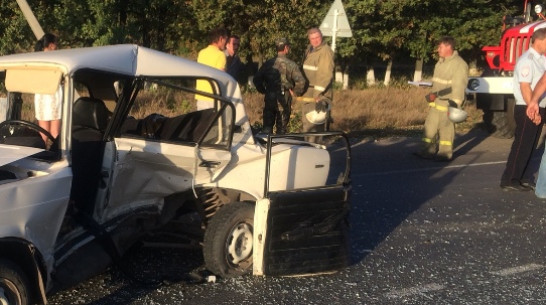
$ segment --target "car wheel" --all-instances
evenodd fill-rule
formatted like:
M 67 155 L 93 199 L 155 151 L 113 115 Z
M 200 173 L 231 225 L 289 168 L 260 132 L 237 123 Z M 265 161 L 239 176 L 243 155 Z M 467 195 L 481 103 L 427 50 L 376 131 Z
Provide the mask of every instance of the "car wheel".
M 226 278 L 249 274 L 252 270 L 253 235 L 254 205 L 244 202 L 237 202 L 226 205 L 219 209 L 209 222 L 204 237 L 203 253 L 205 264 L 208 270 L 217 275 Z
M 18 266 L 11 262 L 6 260 L 0 259 L 0 305 L 28 305 L 29 303 L 28 289 L 29 289 L 28 281 L 25 274 Z
M 494 111 L 490 110 L 484 111 L 484 115 L 483 119 L 489 132 L 490 132 L 493 137 L 499 138 L 503 138 L 508 139 L 513 137 L 516 127 L 514 115 L 515 99 L 508 99 L 507 102 L 505 111 Z

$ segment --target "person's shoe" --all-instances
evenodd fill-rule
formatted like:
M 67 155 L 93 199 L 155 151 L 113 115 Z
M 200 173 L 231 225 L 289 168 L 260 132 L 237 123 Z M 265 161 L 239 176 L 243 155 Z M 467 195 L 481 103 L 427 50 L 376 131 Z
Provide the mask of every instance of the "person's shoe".
M 507 192 L 514 191 L 529 191 L 532 189 L 530 188 L 518 183 L 510 183 L 512 184 L 507 184 L 505 185 L 501 184 L 500 186 L 502 190 Z
M 433 155 L 429 153 L 420 151 L 421 152 L 415 152 L 413 153 L 414 155 L 419 157 L 423 159 L 427 159 L 429 160 L 434 159 L 434 155 Z
M 436 161 L 447 162 L 452 161 L 452 157 L 450 157 L 443 155 L 441 155 L 439 154 L 434 157 L 435 162 Z
M 525 182 L 521 182 L 521 185 L 525 187 L 532 189 L 530 190 L 535 190 L 536 188 L 536 184 L 534 182 L 526 181 Z

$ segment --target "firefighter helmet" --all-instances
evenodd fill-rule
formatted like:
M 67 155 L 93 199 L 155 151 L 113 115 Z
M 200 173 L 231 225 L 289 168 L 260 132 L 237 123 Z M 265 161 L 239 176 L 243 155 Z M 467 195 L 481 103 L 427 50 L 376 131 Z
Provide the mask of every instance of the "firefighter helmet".
M 317 125 L 321 125 L 325 123 L 327 118 L 328 111 L 330 111 L 331 107 L 331 103 L 329 99 L 325 97 L 322 97 L 321 101 L 317 102 L 319 103 L 323 103 L 324 106 L 317 110 L 317 108 L 314 109 L 306 113 L 305 117 L 306 115 L 307 120 L 313 124 Z
M 467 112 L 461 109 L 455 107 L 449 106 L 451 107 L 448 107 L 448 119 L 454 123 L 459 123 L 465 121 L 468 115 Z

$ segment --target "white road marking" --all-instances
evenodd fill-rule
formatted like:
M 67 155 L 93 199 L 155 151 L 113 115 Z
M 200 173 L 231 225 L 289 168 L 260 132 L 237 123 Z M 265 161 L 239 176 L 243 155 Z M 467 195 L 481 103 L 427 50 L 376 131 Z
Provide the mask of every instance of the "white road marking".
M 537 270 L 545 268 L 545 266 L 544 265 L 536 264 L 529 264 L 525 265 L 508 268 L 493 272 L 491 272 L 492 274 L 502 276 L 507 276 L 526 272 L 531 271 Z
M 481 166 L 493 165 L 506 163 L 506 161 L 491 161 L 493 162 L 488 162 L 469 164 L 464 164 L 444 166 L 432 167 L 420 168 L 400 170 L 388 171 L 384 172 L 366 173 L 351 173 L 351 177 L 368 176 L 389 175 L 394 174 L 409 173 L 422 172 L 431 171 L 435 171 L 443 169 L 454 168 L 461 168 Z
M 422 294 L 433 291 L 437 291 L 441 290 L 445 288 L 445 286 L 439 284 L 434 283 L 420 286 L 395 290 L 391 291 L 385 295 L 389 298 L 399 298 L 413 295 Z

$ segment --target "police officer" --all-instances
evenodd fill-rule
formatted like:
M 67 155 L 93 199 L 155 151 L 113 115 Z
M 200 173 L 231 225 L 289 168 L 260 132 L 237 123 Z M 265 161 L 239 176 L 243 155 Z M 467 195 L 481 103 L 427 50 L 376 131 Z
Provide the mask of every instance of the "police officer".
M 454 123 L 448 119 L 448 110 L 450 106 L 460 108 L 465 98 L 465 90 L 468 78 L 468 67 L 465 61 L 460 57 L 455 49 L 455 40 L 449 36 L 445 36 L 439 40 L 437 50 L 439 57 L 434 69 L 432 91 L 426 98 L 429 103 L 429 111 L 425 121 L 424 130 L 423 145 L 422 150 L 417 153 L 418 156 L 428 159 L 434 159 L 440 161 L 451 161 L 453 153 L 453 144 L 455 133 Z
M 276 125 L 276 134 L 282 134 L 286 133 L 291 113 L 292 95 L 298 96 L 302 95 L 306 85 L 306 81 L 298 66 L 286 56 L 289 52 L 290 48 L 290 44 L 286 38 L 281 38 L 276 40 L 276 44 L 277 56 L 266 61 L 254 76 L 253 81 L 256 88 L 260 93 L 265 94 L 264 101 L 265 103 L 263 113 L 263 126 L 262 133 L 273 133 L 273 126 Z M 283 112 L 279 112 L 278 103 L 281 107 Z
M 516 125 L 513 142 L 508 157 L 505 169 L 501 177 L 500 187 L 505 191 L 529 191 L 535 188 L 534 177 L 536 170 L 535 162 L 530 162 L 533 155 L 539 142 L 543 122 L 533 122 L 526 114 L 527 105 L 531 103 L 540 79 L 546 71 L 546 60 L 544 56 L 546 52 L 546 29 L 542 28 L 534 31 L 529 49 L 518 58 L 514 71 L 513 84 L 513 92 L 516 103 L 514 110 L 514 117 Z M 546 191 L 544 188 L 544 164 L 541 163 L 537 180 L 539 187 L 534 191 L 539 198 L 543 198 Z M 541 98 L 539 110 L 538 114 L 542 117 L 545 113 L 546 99 Z
M 328 111 L 326 101 L 331 101 L 331 95 L 334 67 L 334 55 L 332 50 L 328 44 L 323 41 L 323 37 L 319 28 L 310 28 L 307 33 L 309 41 L 309 45 L 306 51 L 303 65 L 303 69 L 305 76 L 309 83 L 309 86 L 303 98 L 298 99 L 303 101 L 302 110 L 302 126 L 304 132 L 313 131 L 324 131 L 326 123 L 323 116 L 318 120 L 309 120 L 312 116 L 308 115 L 313 111 Z

